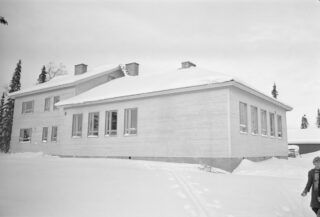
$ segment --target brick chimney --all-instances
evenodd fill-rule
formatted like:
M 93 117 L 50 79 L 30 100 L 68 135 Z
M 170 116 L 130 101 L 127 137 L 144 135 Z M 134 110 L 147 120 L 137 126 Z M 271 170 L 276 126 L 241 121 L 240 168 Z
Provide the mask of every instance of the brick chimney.
M 129 63 L 124 66 L 126 66 L 127 74 L 131 76 L 137 76 L 139 73 L 139 64 L 135 62 L 131 62 L 133 63 Z
M 87 72 L 87 65 L 82 63 L 80 64 L 75 65 L 75 73 L 73 74 L 78 75 L 82 74 L 86 72 Z
M 189 68 L 192 67 L 196 67 L 196 64 L 193 63 L 189 61 L 184 61 L 186 62 L 182 62 L 181 65 L 181 69 Z

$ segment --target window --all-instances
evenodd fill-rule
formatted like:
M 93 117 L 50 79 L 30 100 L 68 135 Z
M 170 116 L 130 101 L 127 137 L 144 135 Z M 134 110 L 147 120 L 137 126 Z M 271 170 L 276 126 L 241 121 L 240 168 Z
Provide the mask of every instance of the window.
M 57 142 L 57 128 L 58 130 L 57 126 L 53 126 L 52 128 L 51 137 L 51 141 L 53 142 Z
M 268 132 L 267 125 L 267 114 L 266 110 L 261 110 L 261 134 L 267 136 Z
M 94 113 L 89 113 L 88 124 L 88 136 L 98 136 L 99 124 L 99 113 L 97 112 L 92 112 Z
M 111 136 L 116 135 L 117 135 L 117 111 L 106 111 L 105 118 L 106 116 L 105 125 L 105 135 Z
M 274 113 L 269 113 L 270 121 L 270 134 L 271 136 L 275 136 L 275 117 Z
M 45 98 L 45 102 L 44 111 L 50 111 L 50 98 Z
M 247 104 L 241 102 L 239 103 L 240 117 L 240 132 L 248 132 L 248 128 L 247 111 Z
M 60 101 L 60 96 L 54 96 L 53 101 L 53 110 L 57 110 L 58 108 L 54 105 Z
M 47 142 L 48 138 L 48 127 L 43 127 L 42 136 L 42 142 Z
M 82 114 L 75 114 L 73 115 L 72 130 L 72 137 L 81 137 L 82 135 Z
M 258 111 L 257 107 L 253 106 L 251 106 L 251 132 L 254 134 L 258 134 Z
M 279 115 L 277 115 L 277 120 L 278 132 L 277 130 L 278 134 L 278 138 L 279 136 L 281 139 L 282 135 L 282 117 Z
M 19 140 L 21 142 L 30 142 L 31 140 L 32 132 L 32 128 L 28 128 L 26 129 L 20 129 L 20 133 Z
M 22 105 L 22 113 L 33 113 L 34 109 L 34 101 L 29 101 L 27 102 L 23 102 Z
M 137 108 L 133 108 L 129 109 L 125 109 L 125 117 L 124 134 L 127 135 L 133 135 L 137 134 Z

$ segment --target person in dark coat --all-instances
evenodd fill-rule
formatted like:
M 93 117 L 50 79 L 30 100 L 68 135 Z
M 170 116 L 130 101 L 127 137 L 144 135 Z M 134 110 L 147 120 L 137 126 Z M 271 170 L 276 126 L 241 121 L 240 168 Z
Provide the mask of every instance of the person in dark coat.
M 312 186 L 311 197 L 311 201 L 310 205 L 312 209 L 317 215 L 317 217 L 320 217 L 320 197 L 319 193 L 320 189 L 320 157 L 316 157 L 315 159 L 314 157 L 313 163 L 315 167 L 308 172 L 308 180 L 304 190 L 303 191 L 301 195 L 304 196 L 306 196 L 309 191 L 311 191 L 310 190 Z

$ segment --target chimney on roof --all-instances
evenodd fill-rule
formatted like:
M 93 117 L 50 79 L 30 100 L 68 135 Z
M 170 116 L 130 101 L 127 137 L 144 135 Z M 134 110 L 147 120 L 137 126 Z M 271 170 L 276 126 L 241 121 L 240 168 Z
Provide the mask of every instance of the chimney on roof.
M 80 64 L 75 65 L 75 73 L 73 74 L 78 75 L 82 74 L 86 72 L 87 72 L 87 65 L 82 63 Z
M 196 67 L 196 64 L 193 63 L 189 61 L 184 61 L 186 62 L 182 62 L 181 65 L 181 69 L 189 68 L 192 67 Z
M 133 63 L 129 63 L 125 65 L 127 73 L 127 75 L 133 76 L 137 76 L 139 73 L 139 64 L 135 62 L 131 62 Z

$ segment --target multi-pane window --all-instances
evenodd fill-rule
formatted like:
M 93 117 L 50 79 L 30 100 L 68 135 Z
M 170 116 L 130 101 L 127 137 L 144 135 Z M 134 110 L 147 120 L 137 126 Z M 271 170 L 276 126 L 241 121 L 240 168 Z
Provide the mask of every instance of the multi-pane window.
M 45 102 L 44 111 L 50 111 L 50 96 L 49 98 L 45 98 Z
M 99 113 L 97 112 L 91 112 L 93 113 L 89 113 L 88 122 L 88 136 L 98 136 L 99 126 Z
M 248 126 L 247 109 L 247 104 L 240 102 L 239 105 L 240 121 L 240 132 L 248 132 Z
M 258 134 L 258 111 L 257 107 L 253 106 L 251 106 L 251 132 L 254 134 Z
M 270 123 L 270 136 L 275 136 L 275 117 L 274 113 L 269 113 Z
M 32 113 L 34 110 L 34 101 L 29 101 L 27 102 L 23 102 L 22 105 L 22 113 Z
M 82 114 L 75 114 L 73 115 L 72 130 L 72 136 L 75 137 L 81 137 L 82 135 Z
M 278 135 L 278 137 L 282 137 L 282 133 L 283 135 L 282 130 L 282 117 L 279 115 L 277 115 L 277 123 L 278 131 L 277 129 Z
M 105 118 L 106 118 L 105 123 L 105 135 L 111 136 L 113 135 L 117 135 L 117 119 L 118 121 L 117 115 L 117 111 L 106 111 Z
M 54 96 L 53 101 L 53 108 L 54 110 L 59 109 L 54 105 L 60 101 L 60 96 Z
M 268 134 L 267 123 L 267 111 L 265 110 L 261 110 L 261 134 L 266 136 Z
M 51 140 L 52 142 L 56 142 L 57 140 L 57 130 L 58 130 L 57 126 L 53 126 L 52 129 L 51 136 Z
M 20 129 L 20 133 L 19 140 L 21 142 L 30 142 L 31 140 L 32 132 L 32 128 L 27 128 L 25 129 Z
M 125 109 L 125 120 L 124 125 L 125 123 L 124 130 L 124 134 L 127 135 L 133 135 L 137 134 L 137 118 L 138 112 L 137 108 L 131 108 L 129 109 Z
M 47 142 L 48 138 L 48 127 L 43 127 L 42 134 L 42 142 Z

